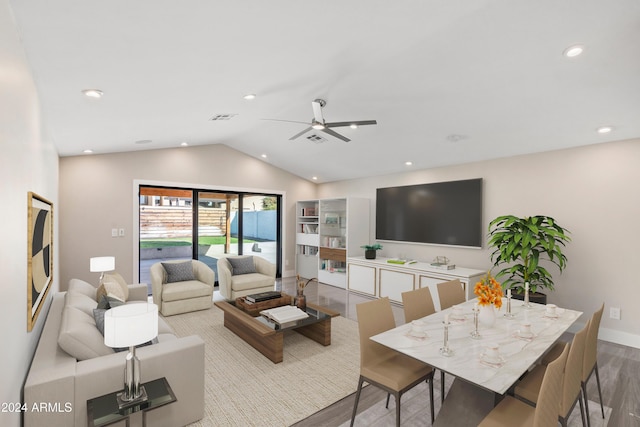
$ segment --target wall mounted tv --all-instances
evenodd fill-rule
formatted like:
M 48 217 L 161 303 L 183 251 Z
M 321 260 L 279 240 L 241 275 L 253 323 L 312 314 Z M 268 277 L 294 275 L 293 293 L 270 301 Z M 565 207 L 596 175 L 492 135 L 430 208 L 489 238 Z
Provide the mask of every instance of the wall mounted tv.
M 381 240 L 472 247 L 482 247 L 483 226 L 482 221 L 482 178 L 474 179 L 383 188 L 377 188 L 376 209 L 376 239 Z

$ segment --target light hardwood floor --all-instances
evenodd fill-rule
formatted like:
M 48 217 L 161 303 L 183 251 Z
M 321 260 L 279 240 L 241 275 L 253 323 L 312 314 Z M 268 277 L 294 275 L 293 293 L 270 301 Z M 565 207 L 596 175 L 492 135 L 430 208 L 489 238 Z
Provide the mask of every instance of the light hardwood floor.
M 613 409 L 608 426 L 625 427 L 640 427 L 640 350 L 603 341 L 598 342 L 598 361 L 604 404 Z M 349 319 L 356 320 L 355 305 L 370 299 L 329 285 L 319 284 L 314 281 L 309 284 L 305 290 L 308 301 L 336 310 Z M 300 427 L 337 426 L 350 419 L 354 401 L 354 395 L 350 395 L 293 426 Z M 358 413 L 383 400 L 387 395 L 375 387 L 364 387 L 358 407 Z M 278 286 L 281 290 L 290 294 L 295 294 L 295 279 L 287 278 L 278 282 Z M 595 377 L 589 381 L 588 388 L 589 401 L 599 401 Z M 401 306 L 392 306 L 397 325 L 404 323 L 404 316 Z M 572 334 L 565 334 L 562 339 L 569 342 L 572 338 Z M 439 387 L 438 378 L 434 387 Z

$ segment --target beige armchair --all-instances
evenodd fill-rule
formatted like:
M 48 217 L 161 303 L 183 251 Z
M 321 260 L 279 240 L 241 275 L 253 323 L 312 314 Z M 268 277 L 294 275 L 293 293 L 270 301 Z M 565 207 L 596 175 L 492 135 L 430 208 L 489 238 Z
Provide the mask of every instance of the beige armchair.
M 235 300 L 236 298 L 252 294 L 274 290 L 276 270 L 276 266 L 263 258 L 255 256 L 240 256 L 236 257 L 219 258 L 217 263 L 218 277 L 220 294 L 228 300 Z
M 178 260 L 176 261 L 166 261 L 153 264 L 150 269 L 152 288 L 153 301 L 158 307 L 161 314 L 167 316 L 210 308 L 212 304 L 215 275 L 214 271 L 201 261 L 195 260 Z

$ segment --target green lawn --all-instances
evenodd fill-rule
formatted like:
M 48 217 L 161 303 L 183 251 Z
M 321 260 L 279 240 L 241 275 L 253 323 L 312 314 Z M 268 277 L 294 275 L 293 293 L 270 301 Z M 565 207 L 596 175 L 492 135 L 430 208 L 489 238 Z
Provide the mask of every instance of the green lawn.
M 164 239 L 142 240 L 140 242 L 140 248 L 152 248 L 176 246 L 192 246 L 192 239 L 188 237 L 183 238 L 168 238 Z M 198 239 L 200 245 L 224 245 L 226 241 L 226 236 L 203 236 Z M 237 244 L 238 239 L 232 236 L 231 241 L 232 244 Z M 253 240 L 245 239 L 243 243 L 253 243 Z

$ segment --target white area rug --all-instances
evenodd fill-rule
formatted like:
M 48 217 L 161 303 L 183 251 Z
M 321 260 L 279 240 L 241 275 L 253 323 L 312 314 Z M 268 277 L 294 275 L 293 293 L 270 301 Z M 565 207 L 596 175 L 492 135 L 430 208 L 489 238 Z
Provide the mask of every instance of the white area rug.
M 427 384 L 421 384 L 403 395 L 401 402 L 401 426 L 431 426 L 430 417 L 428 388 Z M 383 427 L 395 425 L 395 403 L 392 396 L 387 410 L 384 399 L 357 415 L 354 426 Z M 611 408 L 605 406 L 605 419 L 603 420 L 599 403 L 589 400 L 589 408 L 591 427 L 606 427 L 611 414 Z M 440 373 L 436 371 L 434 386 L 435 417 L 437 417 L 440 406 Z M 579 405 L 577 403 L 568 421 L 568 427 L 582 427 L 582 424 Z M 452 377 L 447 374 L 445 383 L 447 391 L 451 384 Z M 349 427 L 350 421 L 340 424 L 340 427 Z
M 357 323 L 342 317 L 332 318 L 332 345 L 325 347 L 293 331 L 286 332 L 284 339 L 284 361 L 278 364 L 273 363 L 223 326 L 223 312 L 214 306 L 209 310 L 183 314 L 165 318 L 178 336 L 199 335 L 205 342 L 205 417 L 191 426 L 288 426 L 332 404 L 356 390 L 359 373 L 359 349 Z

